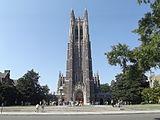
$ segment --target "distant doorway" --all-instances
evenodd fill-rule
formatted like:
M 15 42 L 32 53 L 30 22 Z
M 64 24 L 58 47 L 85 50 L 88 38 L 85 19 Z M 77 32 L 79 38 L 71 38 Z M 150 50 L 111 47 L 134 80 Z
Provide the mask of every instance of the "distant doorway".
M 83 101 L 83 92 L 80 90 L 78 90 L 75 95 L 75 101 Z
M 100 105 L 103 105 L 104 103 L 103 99 L 101 97 L 100 101 Z

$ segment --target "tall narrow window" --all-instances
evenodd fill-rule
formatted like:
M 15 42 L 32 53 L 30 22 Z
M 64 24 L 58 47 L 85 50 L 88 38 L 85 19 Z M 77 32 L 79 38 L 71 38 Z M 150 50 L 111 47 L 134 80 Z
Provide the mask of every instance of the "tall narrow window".
M 78 26 L 76 26 L 75 31 L 75 39 L 78 39 Z
M 83 29 L 81 25 L 80 30 L 80 39 L 83 39 Z

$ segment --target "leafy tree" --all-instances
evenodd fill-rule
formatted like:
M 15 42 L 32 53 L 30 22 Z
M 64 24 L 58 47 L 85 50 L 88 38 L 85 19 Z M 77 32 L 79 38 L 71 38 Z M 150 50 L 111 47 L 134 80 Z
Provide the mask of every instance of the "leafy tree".
M 47 102 L 51 101 L 50 100 L 50 96 L 49 92 L 50 90 L 47 85 L 43 85 L 45 86 L 41 86 L 41 90 L 42 94 L 40 95 L 42 95 L 42 99 L 46 101 Z
M 144 3 L 149 3 L 152 11 L 145 14 L 145 16 L 140 20 L 139 21 L 139 26 L 136 30 L 132 31 L 140 35 L 139 41 L 141 41 L 141 45 L 136 48 L 132 50 L 129 50 L 127 45 L 123 45 L 119 44 L 115 46 L 112 46 L 112 51 L 104 54 L 108 56 L 107 57 L 110 65 L 120 65 L 123 71 L 123 73 L 116 76 L 116 78 L 115 82 L 111 85 L 114 98 L 119 99 L 124 101 L 128 101 L 134 103 L 138 103 L 142 100 L 142 96 L 147 99 L 147 101 L 152 98 L 152 101 L 157 102 L 157 97 L 159 96 L 158 89 L 153 88 L 151 98 L 146 98 L 149 96 L 144 96 L 144 95 L 149 89 L 145 89 L 143 92 L 143 89 L 148 87 L 148 83 L 146 81 L 147 79 L 145 75 L 144 75 L 146 71 L 148 71 L 152 68 L 159 68 L 160 66 L 160 1 L 158 0 L 150 1 L 152 0 L 138 0 L 139 4 Z M 130 65 L 128 64 L 126 63 L 130 63 Z
M 150 103 L 151 100 L 152 90 L 151 88 L 146 88 L 141 92 L 143 100 L 145 103 Z
M 147 78 L 144 74 L 144 71 L 138 67 L 137 61 L 134 57 L 132 51 L 130 50 L 129 49 L 127 45 L 123 45 L 119 44 L 115 46 L 112 46 L 112 51 L 107 53 L 106 53 L 108 60 L 111 65 L 120 65 L 123 71 L 123 73 L 116 76 L 116 80 L 115 80 L 114 84 L 111 85 L 112 89 L 113 98 L 116 100 L 120 100 L 125 101 L 125 102 L 134 104 L 135 103 L 140 103 L 142 100 L 141 93 L 144 88 L 148 87 L 148 83 L 146 82 Z
M 32 104 L 35 104 L 39 102 L 41 98 L 40 93 L 41 87 L 39 83 L 38 82 L 39 77 L 40 77 L 38 73 L 34 72 L 33 68 L 32 70 L 27 72 L 23 77 L 19 78 L 17 88 L 20 93 L 22 97 L 21 96 L 21 101 L 26 102 L 28 102 Z
M 153 88 L 150 89 L 152 90 L 151 101 L 154 103 L 159 103 L 160 97 L 160 85 L 158 81 L 156 79 L 153 84 Z
M 125 85 L 124 87 L 125 81 L 124 74 L 119 74 L 114 77 L 116 77 L 115 82 L 112 82 L 111 86 L 111 90 L 114 102 L 115 101 L 121 100 L 125 101 L 126 100 L 125 93 L 126 95 L 125 90 Z
M 17 91 L 15 87 L 15 86 L 7 84 L 9 83 L 2 82 L 4 83 L 0 83 L 0 92 L 1 90 L 0 95 L 0 103 L 4 103 L 6 105 L 12 105 L 16 104 L 17 98 L 18 98 L 17 93 Z
M 124 72 L 127 66 L 127 61 L 128 63 L 131 57 L 131 53 L 132 54 L 130 49 L 129 48 L 126 44 L 122 44 L 118 43 L 120 44 L 113 46 L 111 46 L 112 50 L 111 52 L 105 53 L 105 54 L 107 57 L 109 64 L 117 66 L 117 65 L 121 65 L 120 66 L 123 70 Z
M 143 95 L 143 101 L 149 103 L 159 103 L 160 97 L 160 85 L 158 81 L 155 81 L 153 87 L 154 88 L 145 88 L 142 92 L 141 94 Z
M 49 95 L 49 90 L 50 90 L 47 85 L 45 85 L 41 87 L 43 92 L 43 94 L 47 95 L 48 93 Z
M 150 0 L 138 0 L 136 1 L 140 4 L 144 2 L 145 3 L 150 3 Z
M 144 88 L 148 87 L 148 83 L 146 81 L 147 77 L 141 72 L 137 70 L 136 70 L 135 66 L 130 66 L 130 68 L 127 68 L 125 73 L 119 74 L 116 76 L 115 82 L 113 82 L 111 86 L 112 86 L 111 89 L 113 97 L 115 100 L 116 101 L 120 100 L 129 104 L 131 103 L 132 104 L 136 104 L 141 102 L 142 100 L 142 98 L 141 93 Z
M 130 65 L 129 67 L 128 65 L 126 72 L 125 71 L 126 85 L 127 87 L 126 92 L 127 90 L 126 96 L 128 96 L 131 102 L 132 103 L 134 104 L 141 103 L 142 99 L 142 97 L 141 93 L 143 89 L 149 87 L 149 83 L 145 80 L 147 80 L 147 76 L 145 76 L 144 72 L 140 69 L 139 69 L 137 65 Z
M 137 2 L 142 3 L 142 2 L 146 3 L 149 3 L 151 8 L 151 12 L 146 13 L 142 19 L 140 20 L 139 21 L 139 25 L 137 29 L 133 31 L 139 35 L 140 35 L 139 41 L 141 41 L 141 45 L 137 48 L 135 49 L 134 54 L 134 55 L 138 61 L 139 66 L 145 70 L 143 71 L 147 71 L 151 69 L 151 68 L 155 68 L 160 67 L 160 1 L 158 0 L 154 0 L 152 3 L 151 0 L 140 0 Z
M 111 89 L 108 83 L 104 84 L 100 84 L 101 92 L 111 92 Z
M 4 98 L 2 90 L 3 90 L 2 83 L 0 83 L 0 92 L 1 90 L 0 95 L 0 102 L 1 104 L 4 100 Z
M 20 104 L 23 100 L 23 103 L 27 103 L 36 104 L 40 102 L 41 101 L 45 101 L 49 102 L 51 99 L 51 95 L 49 94 L 49 90 L 50 90 L 47 85 L 41 86 L 38 81 L 40 76 L 39 77 L 39 73 L 36 73 L 33 69 L 29 71 L 20 78 L 19 77 L 18 83 L 16 87 L 19 92 L 19 102 Z
M 140 36 L 139 40 L 141 41 L 141 45 L 137 48 L 134 50 L 134 54 L 138 62 L 139 67 L 145 71 L 147 71 L 151 69 L 152 68 L 159 68 L 160 66 L 160 1 L 158 0 L 138 0 L 138 1 L 140 4 L 144 2 L 145 3 L 149 3 L 151 8 L 151 12 L 146 13 L 142 19 L 140 20 L 139 21 L 139 26 L 136 30 L 132 31 L 134 32 L 140 35 Z M 153 88 L 147 88 L 142 91 L 142 96 L 143 94 L 144 101 L 155 103 L 158 103 L 159 99 L 160 101 L 159 95 L 160 97 L 160 90 L 158 82 L 157 81 L 153 84 L 155 84 Z

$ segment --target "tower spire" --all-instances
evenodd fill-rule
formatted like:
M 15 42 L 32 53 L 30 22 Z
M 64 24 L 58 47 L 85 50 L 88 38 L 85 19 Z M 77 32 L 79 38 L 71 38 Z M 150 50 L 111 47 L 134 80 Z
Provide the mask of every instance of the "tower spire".
M 88 12 L 86 8 L 85 7 L 84 18 L 84 19 L 88 20 Z
M 71 20 L 74 20 L 75 18 L 74 11 L 75 10 L 71 9 L 71 13 L 70 16 Z
M 61 76 L 61 71 L 59 71 L 59 79 Z
M 75 20 L 74 10 L 72 9 L 71 8 L 70 19 L 70 25 L 69 34 L 70 38 L 69 41 L 72 41 L 74 36 L 73 37 L 74 31 L 73 33 L 74 29 L 73 31 L 74 28 Z

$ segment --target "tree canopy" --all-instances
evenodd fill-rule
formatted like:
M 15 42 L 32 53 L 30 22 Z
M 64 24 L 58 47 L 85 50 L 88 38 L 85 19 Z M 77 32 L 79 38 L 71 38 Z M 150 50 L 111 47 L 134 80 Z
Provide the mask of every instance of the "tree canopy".
M 155 81 L 153 87 L 154 88 L 146 88 L 142 91 L 142 95 L 144 103 L 159 103 L 160 97 L 160 85 L 158 81 Z
M 11 85 L 7 84 L 9 83 L 2 82 L 1 84 L 0 82 L 0 103 L 3 103 L 7 105 L 12 105 L 16 104 L 18 96 L 18 92 L 15 86 Z
M 112 50 L 111 52 L 105 53 L 105 54 L 107 57 L 109 64 L 117 66 L 115 65 L 119 65 L 123 70 L 125 70 L 127 66 L 127 61 L 128 63 L 131 57 L 131 53 L 132 54 L 130 49 L 129 48 L 126 44 L 122 44 L 118 43 L 120 44 L 113 46 L 111 46 Z
M 139 60 L 138 61 L 139 66 L 146 71 L 150 70 L 152 68 L 159 68 L 160 66 L 160 1 L 158 0 L 154 0 L 152 3 L 151 0 L 139 0 L 139 3 L 143 3 L 142 2 L 146 3 L 150 3 L 151 10 L 152 11 L 145 14 L 144 17 L 141 18 L 138 23 L 139 25 L 137 29 L 132 32 L 139 34 L 138 35 L 141 37 L 137 40 L 141 41 L 141 45 L 139 47 L 135 48 L 134 53 L 135 59 Z
M 100 84 L 101 93 L 102 92 L 111 92 L 111 89 L 108 83 L 104 84 Z
M 19 99 L 18 97 L 19 104 L 23 103 L 24 104 L 36 104 L 40 102 L 40 101 L 44 101 L 49 102 L 51 99 L 51 94 L 49 94 L 49 89 L 47 85 L 41 86 L 39 83 L 39 77 L 40 79 L 39 73 L 36 73 L 33 69 L 29 71 L 20 78 L 18 79 L 18 83 L 16 87 L 17 91 L 18 89 L 18 93 Z
M 159 68 L 160 66 L 160 1 L 158 0 L 138 0 L 139 5 L 140 4 L 144 3 L 146 4 L 150 4 L 151 10 L 151 12 L 146 13 L 138 22 L 138 28 L 133 31 L 135 33 L 139 35 L 141 37 L 137 40 L 141 41 L 141 44 L 137 47 L 132 50 L 130 50 L 128 46 L 124 44 L 120 44 L 120 43 L 116 45 L 111 47 L 113 49 L 109 52 L 105 53 L 106 56 L 110 65 L 120 65 L 122 69 L 122 73 L 118 74 L 116 77 L 115 81 L 111 86 L 112 92 L 114 97 L 121 100 L 134 103 L 138 103 L 143 100 L 142 99 L 142 94 L 141 94 L 144 89 L 147 91 L 149 90 L 144 88 L 150 87 L 147 81 L 146 82 L 147 78 L 144 73 L 148 71 L 152 68 Z
M 48 92 L 50 91 L 50 90 L 47 85 L 41 86 L 39 83 L 39 77 L 40 79 L 39 73 L 35 72 L 32 68 L 32 70 L 28 71 L 22 77 L 18 79 L 18 84 L 16 86 L 12 85 L 8 84 L 10 83 L 4 82 L 0 83 L 0 104 L 3 103 L 5 104 L 3 105 L 33 105 L 39 103 L 41 102 L 39 101 L 44 101 L 48 103 L 54 99 L 55 99 L 55 96 Z

